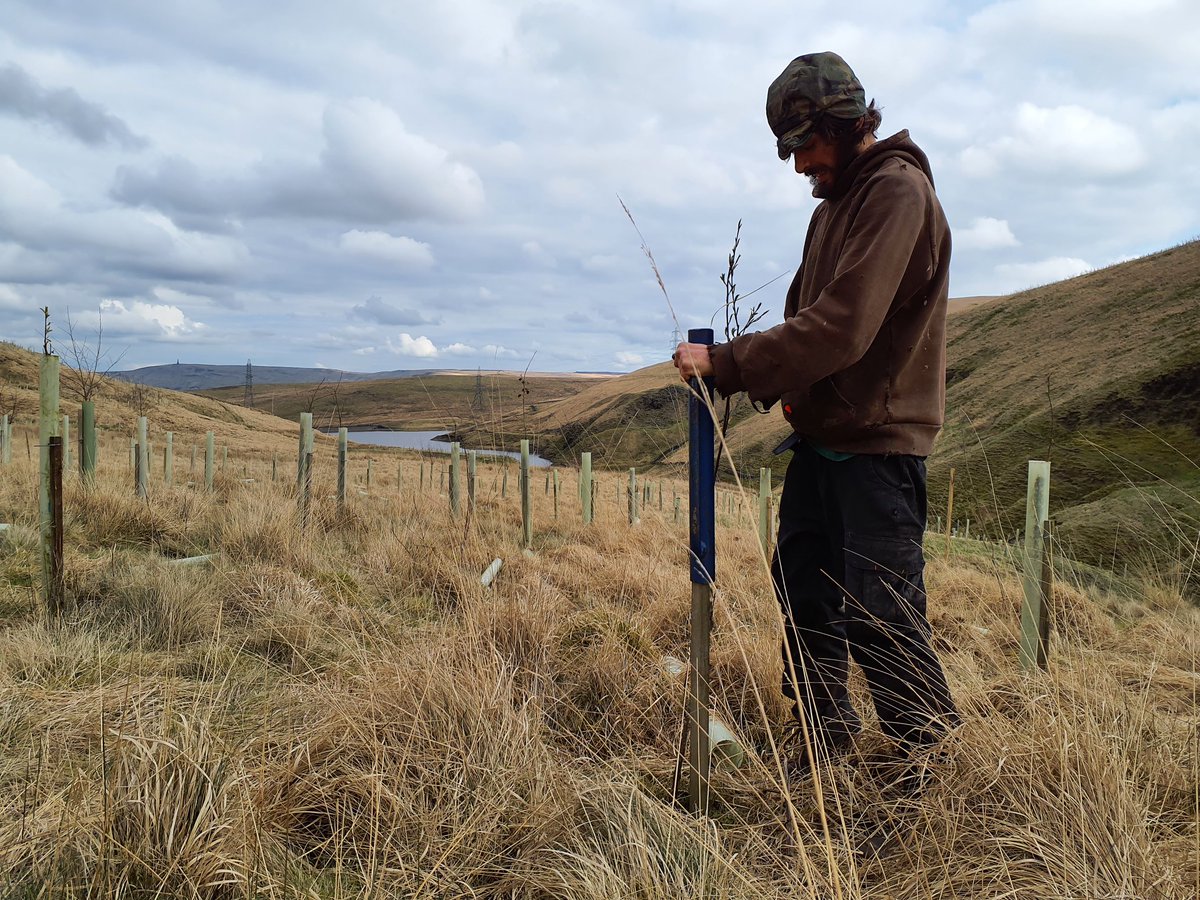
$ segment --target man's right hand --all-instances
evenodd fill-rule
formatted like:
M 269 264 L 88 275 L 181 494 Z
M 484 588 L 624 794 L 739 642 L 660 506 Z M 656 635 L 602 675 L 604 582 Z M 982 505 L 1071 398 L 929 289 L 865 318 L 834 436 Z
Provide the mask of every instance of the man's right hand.
M 685 383 L 694 377 L 706 377 L 714 375 L 714 370 L 711 358 L 709 345 L 694 343 L 682 342 L 677 347 L 675 352 L 672 356 L 672 361 L 679 371 L 681 378 Z

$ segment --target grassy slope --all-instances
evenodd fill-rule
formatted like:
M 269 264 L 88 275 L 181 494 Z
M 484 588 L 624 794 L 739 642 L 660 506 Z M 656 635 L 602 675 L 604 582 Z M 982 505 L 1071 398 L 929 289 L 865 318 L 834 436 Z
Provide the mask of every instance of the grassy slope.
M 66 622 L 47 628 L 36 608 L 35 475 L 23 453 L 0 476 L 0 520 L 14 524 L 0 541 L 0 877 L 6 897 L 328 898 L 388 896 L 608 900 L 612 897 L 769 899 L 837 895 L 846 900 L 1085 897 L 1192 898 L 1200 885 L 1200 765 L 1196 736 L 1200 615 L 1164 586 L 1147 583 L 1122 596 L 1058 584 L 1053 671 L 1028 677 L 1015 669 L 1019 589 L 1005 548 L 956 540 L 952 559 L 930 541 L 930 617 L 965 723 L 919 805 L 888 795 L 852 757 L 823 772 L 821 800 L 808 779 L 784 779 L 771 746 L 785 715 L 779 698 L 778 621 L 754 533 L 728 514 L 719 516 L 720 587 L 715 608 L 713 708 L 751 747 L 745 768 L 717 771 L 711 824 L 680 816 L 668 801 L 685 684 L 663 673 L 662 655 L 686 656 L 689 591 L 684 528 L 650 509 L 635 529 L 623 522 L 621 474 L 601 475 L 597 527 L 583 528 L 569 475 L 558 515 L 537 483 L 534 556 L 520 553 L 519 502 L 499 496 L 497 467 L 481 466 L 478 513 L 468 526 L 448 518 L 444 494 L 419 491 L 416 456 L 403 456 L 403 488 L 392 465 L 380 468 L 370 496 L 353 491 L 347 513 L 335 510 L 328 445 L 320 450 L 312 528 L 298 534 L 288 479 L 270 482 L 268 457 L 295 437 L 266 431 L 272 419 L 247 418 L 247 426 L 188 413 L 176 421 L 184 445 L 210 426 L 242 451 L 256 483 L 223 475 L 211 495 L 153 480 L 150 504 L 134 499 L 121 454 L 104 454 L 96 490 L 67 485 L 67 590 L 75 609 Z M 864 817 L 906 823 L 903 845 L 884 862 L 853 860 L 851 834 Z M 32 361 L 5 355 L 0 373 L 32 385 Z M 213 568 L 172 567 L 167 557 L 218 551 Z M 506 562 L 493 589 L 481 589 L 478 574 L 497 555 Z M 869 720 L 862 755 L 881 749 L 876 725 Z M 102 417 L 127 418 L 128 409 L 107 401 Z M 220 415 L 251 415 L 195 399 Z
M 405 429 L 462 429 L 481 425 L 507 437 L 523 437 L 521 425 L 546 405 L 555 405 L 572 395 L 608 378 L 530 374 L 523 387 L 516 373 L 498 372 L 482 374 L 483 405 L 472 407 L 476 392 L 476 373 L 443 374 L 382 381 L 289 385 L 256 385 L 255 394 L 256 407 L 295 421 L 301 411 L 312 411 L 318 427 L 327 428 L 341 425 L 374 426 Z M 245 390 L 240 386 L 210 390 L 201 393 L 240 406 Z
M 175 453 L 177 459 L 190 455 L 190 447 L 193 443 L 203 448 L 204 432 L 212 429 L 218 447 L 229 447 L 231 454 L 277 452 L 281 454 L 294 453 L 300 426 L 265 413 L 236 406 L 205 397 L 146 387 L 144 392 L 148 405 L 144 412 L 150 421 L 157 452 L 165 445 L 164 432 L 173 431 L 176 435 Z M 24 455 L 24 434 L 31 434 L 36 450 L 36 427 L 31 431 L 25 426 L 36 426 L 38 403 L 38 356 L 7 342 L 0 342 L 0 394 L 4 407 L 0 412 L 15 414 L 13 420 L 18 426 L 14 454 Z M 137 410 L 130 385 L 116 380 L 105 380 L 96 399 L 96 422 L 101 444 L 101 453 L 110 448 L 119 453 L 128 454 L 128 438 L 136 434 Z M 78 439 L 78 400 L 70 393 L 64 376 L 61 409 L 72 418 L 72 439 Z
M 998 305 L 983 306 L 952 318 L 949 329 L 950 357 L 947 425 L 930 466 L 934 502 L 942 501 L 949 466 L 957 468 L 956 495 L 976 522 L 1008 532 L 1022 526 L 1026 458 L 1049 458 L 1052 464 L 1052 504 L 1066 529 L 1063 534 L 1084 557 L 1101 558 L 1113 546 L 1115 527 L 1127 505 L 1117 497 L 1111 507 L 1102 500 L 1115 491 L 1149 489 L 1166 481 L 1187 489 L 1200 461 L 1200 241 L 1018 295 Z M 1197 517 L 1197 493 L 1192 489 L 1190 501 L 1180 504 L 1181 515 Z M 1168 559 L 1182 552 L 1177 542 L 1166 539 L 1160 548 Z M 1086 514 L 1075 508 L 1090 503 Z

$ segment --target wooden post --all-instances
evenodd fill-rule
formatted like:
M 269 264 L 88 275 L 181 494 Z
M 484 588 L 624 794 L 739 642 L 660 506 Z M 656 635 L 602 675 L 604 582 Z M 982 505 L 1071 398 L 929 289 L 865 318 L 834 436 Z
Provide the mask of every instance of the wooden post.
M 272 482 L 275 482 L 277 478 L 277 460 L 278 454 L 273 452 L 272 459 L 271 474 Z
M 402 464 L 399 460 L 397 463 L 396 484 L 397 493 L 402 490 L 402 484 L 403 468 Z
M 166 434 L 166 444 L 164 450 L 164 480 L 167 485 L 173 485 L 173 432 L 169 430 Z
M 80 471 L 85 485 L 92 486 L 94 483 L 98 452 L 97 437 L 95 427 L 95 410 L 93 401 L 85 401 L 81 404 L 80 417 Z
M 450 446 L 450 507 L 452 515 L 456 516 L 460 514 L 461 508 L 460 463 L 460 442 L 452 442 Z
M 681 502 L 679 496 L 674 496 L 674 516 L 673 521 L 677 526 L 680 516 L 680 510 Z
M 191 446 L 191 455 L 189 469 L 189 474 L 194 476 L 197 452 L 197 448 L 194 442 Z
M 580 481 L 581 487 L 582 517 L 584 525 L 592 525 L 593 517 L 593 501 L 594 493 L 592 487 L 593 483 L 592 466 L 592 452 L 582 452 L 581 457 Z
M 951 466 L 949 477 L 948 497 L 947 502 L 945 544 L 945 552 L 947 556 L 950 554 L 953 516 L 955 469 Z
M 549 496 L 550 493 L 551 479 L 550 471 L 548 469 L 545 474 L 545 478 L 544 495 Z
M 222 455 L 221 470 L 223 473 L 225 469 L 228 462 L 228 446 L 224 445 L 222 448 Z M 310 440 L 311 438 L 311 432 L 310 434 Z
M 423 493 L 425 489 L 425 467 L 423 462 L 419 462 L 419 488 L 421 493 Z
M 477 452 L 474 450 L 467 450 L 467 498 L 468 516 L 473 517 L 475 512 L 476 495 L 477 465 Z
M 638 520 L 638 503 L 636 473 L 636 468 L 630 468 L 629 473 L 628 496 L 628 521 L 630 525 L 636 524 Z
M 59 409 L 60 362 L 58 356 L 43 354 L 40 361 L 39 382 L 39 457 L 40 473 L 39 506 L 40 543 L 43 592 L 51 616 L 61 613 L 61 596 L 55 584 L 54 535 L 54 509 L 56 493 L 61 505 L 61 456 L 58 461 L 60 471 L 58 488 L 54 486 L 51 457 L 51 439 L 57 437 L 60 424 Z M 61 442 L 57 450 L 61 454 Z
M 337 508 L 340 514 L 344 512 L 346 503 L 346 479 L 348 456 L 348 430 L 345 426 L 338 429 L 337 446 Z
M 552 472 L 553 492 L 553 517 L 556 522 L 559 516 L 559 496 L 560 490 L 559 473 L 556 467 Z
M 687 710 L 689 760 L 688 783 L 688 809 L 693 813 L 707 814 L 709 803 L 710 745 L 709 716 L 710 640 L 712 621 L 712 600 L 715 575 L 715 496 L 714 425 L 710 408 L 700 396 L 701 378 L 691 380 L 689 403 L 689 506 L 692 596 L 690 614 L 689 692 Z M 688 336 L 689 342 L 711 344 L 714 336 L 711 329 L 690 329 Z M 703 382 L 707 392 L 711 397 L 712 382 L 711 377 Z
M 205 441 L 204 480 L 206 490 L 211 492 L 214 488 L 215 436 L 213 431 L 207 431 Z
M 505 498 L 506 496 L 508 476 L 508 465 L 506 461 L 504 465 L 501 484 L 501 498 Z
M 370 489 L 372 480 L 372 470 L 373 462 L 371 458 L 368 458 L 365 479 L 365 485 L 368 493 Z
M 11 434 L 8 414 L 3 414 L 0 418 L 0 463 L 7 465 L 11 463 Z
M 532 515 L 530 481 L 530 452 L 528 439 L 522 439 L 520 445 L 521 458 L 520 467 L 520 484 L 523 530 L 522 543 L 524 548 L 529 549 L 532 543 Z
M 1023 575 L 1024 601 L 1021 616 L 1020 660 L 1024 668 L 1046 667 L 1046 648 L 1041 639 L 1042 603 L 1042 571 L 1045 540 L 1045 527 L 1048 516 L 1050 472 L 1050 462 L 1031 459 L 1028 464 L 1027 495 L 1027 508 L 1025 528 L 1025 555 Z
M 137 441 L 138 447 L 136 465 L 136 486 L 137 496 L 142 499 L 148 499 L 148 487 L 150 460 L 148 441 L 148 421 L 146 416 L 139 416 L 137 422 Z
M 136 473 L 137 464 L 138 444 L 137 434 L 133 434 L 130 439 L 130 471 Z
M 765 555 L 769 555 L 770 549 L 770 530 L 772 483 L 772 470 L 768 467 L 761 467 L 759 481 L 759 538 L 762 551 Z

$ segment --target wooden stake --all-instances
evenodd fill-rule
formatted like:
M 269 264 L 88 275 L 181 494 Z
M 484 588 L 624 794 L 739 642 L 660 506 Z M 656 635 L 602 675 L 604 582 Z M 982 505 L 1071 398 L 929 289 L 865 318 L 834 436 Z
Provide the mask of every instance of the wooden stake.
M 689 762 L 687 799 L 689 811 L 706 815 L 709 807 L 710 739 L 709 716 L 710 639 L 712 620 L 712 599 L 715 574 L 715 499 L 714 424 L 710 409 L 700 396 L 701 380 L 692 379 L 689 403 L 689 506 L 692 597 L 690 615 L 689 693 L 687 711 Z M 688 336 L 689 342 L 711 344 L 714 336 L 711 329 L 690 329 Z M 712 386 L 710 377 L 703 385 L 710 396 Z
M 556 522 L 559 516 L 559 495 L 560 491 L 559 474 L 558 470 L 554 469 L 552 473 L 553 489 L 553 517 Z
M 58 461 L 60 473 L 58 487 L 54 485 L 51 458 L 51 438 L 60 437 L 57 430 L 60 426 L 59 405 L 60 364 L 58 356 L 43 354 L 40 361 L 39 382 L 39 469 L 40 473 L 39 506 L 40 544 L 43 591 L 49 613 L 56 616 L 61 612 L 60 595 L 55 584 L 54 539 L 54 516 L 55 494 L 61 494 L 61 457 Z
M 173 432 L 169 430 L 166 434 L 166 445 L 164 451 L 164 480 L 167 485 L 173 485 L 173 470 L 174 466 L 173 457 Z
M 46 586 L 47 603 L 50 614 L 56 617 L 65 611 L 65 588 L 63 558 L 64 519 L 63 512 L 63 491 L 64 445 L 62 436 L 55 435 L 49 438 L 50 490 L 51 498 L 50 519 L 49 574 Z

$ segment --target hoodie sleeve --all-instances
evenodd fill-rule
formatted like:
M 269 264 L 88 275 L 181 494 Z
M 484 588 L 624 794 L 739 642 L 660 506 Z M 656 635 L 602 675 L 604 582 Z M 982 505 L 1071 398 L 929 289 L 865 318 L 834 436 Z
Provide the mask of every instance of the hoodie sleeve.
M 807 392 L 813 384 L 856 363 L 869 349 L 888 313 L 907 272 L 911 269 L 921 236 L 927 230 L 929 197 L 926 186 L 908 171 L 891 169 L 874 176 L 850 225 L 832 277 L 815 302 L 771 329 L 739 337 L 712 350 L 717 389 L 725 396 L 745 389 L 753 401 L 771 401 L 787 392 Z

